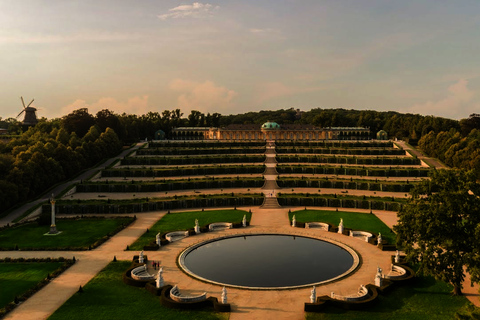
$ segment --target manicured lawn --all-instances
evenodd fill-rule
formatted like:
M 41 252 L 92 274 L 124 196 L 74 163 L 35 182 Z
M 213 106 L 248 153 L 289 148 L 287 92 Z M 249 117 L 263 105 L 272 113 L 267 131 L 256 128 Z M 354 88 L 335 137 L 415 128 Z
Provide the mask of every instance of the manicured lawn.
M 143 288 L 139 288 L 126 285 L 122 281 L 122 274 L 132 263 L 125 260 L 111 263 L 85 286 L 83 293 L 76 293 L 49 318 L 50 320 L 61 319 L 77 320 L 94 319 L 196 319 L 228 319 L 228 314 L 216 313 L 212 311 L 184 311 L 173 309 L 169 309 L 161 305 L 159 297 L 154 296 Z
M 374 214 L 354 212 L 319 210 L 299 210 L 289 214 L 290 221 L 295 213 L 297 223 L 298 222 L 311 222 L 315 221 L 322 222 L 326 222 L 338 226 L 341 218 L 343 219 L 344 226 L 347 228 L 351 228 L 355 230 L 369 231 L 375 233 L 381 232 L 382 238 L 390 244 L 395 244 L 395 240 L 396 236 L 391 229 L 378 218 Z
M 419 277 L 413 284 L 395 288 L 391 291 L 384 295 L 380 295 L 376 304 L 366 310 L 358 311 L 349 311 L 333 307 L 329 307 L 325 308 L 323 313 L 308 313 L 305 319 L 312 320 L 344 320 L 342 319 L 357 320 L 385 319 L 392 320 L 415 320 L 446 319 L 444 320 L 456 319 L 455 312 L 463 312 L 468 309 L 472 308 L 471 303 L 464 297 L 458 297 L 451 296 L 452 287 L 441 281 L 436 281 L 432 278 L 428 277 Z
M 126 218 L 103 219 L 95 219 L 87 218 L 75 220 L 71 219 L 59 219 L 56 221 L 57 229 L 63 232 L 57 235 L 43 235 L 49 231 L 49 226 L 40 226 L 36 223 L 33 223 L 5 229 L 0 232 L 0 247 L 7 250 L 13 250 L 16 245 L 22 250 L 43 248 L 47 249 L 52 248 L 65 248 L 69 247 L 74 248 L 88 247 L 107 235 L 119 230 L 124 225 L 128 225 L 133 218 L 125 217 Z
M 29 289 L 34 287 L 37 283 L 46 278 L 49 273 L 51 273 L 62 266 L 63 262 L 18 262 L 14 263 L 6 262 L 2 262 L 0 265 L 0 309 L 6 306 L 10 302 L 14 300 L 15 296 L 19 296 Z
M 150 228 L 148 233 L 145 233 L 131 245 L 129 247 L 130 250 L 142 250 L 144 246 L 148 244 L 155 239 L 156 234 L 171 231 L 185 230 L 195 227 L 195 219 L 198 219 L 200 226 L 216 222 L 231 222 L 233 223 L 242 221 L 244 215 L 246 215 L 247 221 L 250 221 L 251 213 L 241 210 L 212 210 L 210 211 L 197 211 L 173 213 L 167 214 Z

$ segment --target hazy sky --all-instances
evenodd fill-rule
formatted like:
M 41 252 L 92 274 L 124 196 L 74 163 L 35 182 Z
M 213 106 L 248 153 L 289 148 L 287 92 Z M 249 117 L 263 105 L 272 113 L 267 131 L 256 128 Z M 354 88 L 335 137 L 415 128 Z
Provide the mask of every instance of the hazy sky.
M 80 0 L 0 0 L 0 118 L 15 116 L 21 111 L 20 95 L 29 101 L 34 98 L 38 116 L 59 117 L 77 108 L 88 107 L 92 114 L 105 107 L 115 111 L 141 114 L 151 111 L 180 108 L 186 115 L 193 109 L 211 113 L 234 114 L 249 111 L 296 107 L 305 110 L 318 107 L 333 108 L 391 110 L 460 119 L 480 110 L 480 1 L 476 0 L 327 0 L 223 0 L 199 2 L 168 0 Z

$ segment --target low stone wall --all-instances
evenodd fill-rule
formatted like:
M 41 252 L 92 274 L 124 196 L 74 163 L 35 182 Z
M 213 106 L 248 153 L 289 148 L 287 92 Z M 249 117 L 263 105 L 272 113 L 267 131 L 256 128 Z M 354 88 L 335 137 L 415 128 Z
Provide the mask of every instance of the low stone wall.
M 330 227 L 331 226 L 327 223 L 319 222 L 308 222 L 306 223 L 305 224 L 305 228 L 314 228 L 323 229 L 321 230 L 329 231 Z
M 369 292 L 367 288 L 365 286 L 361 285 L 358 291 L 355 295 L 351 295 L 345 296 L 338 295 L 333 292 L 331 294 L 331 298 L 334 299 L 344 301 L 359 301 L 366 300 L 369 296 Z
M 142 265 L 144 266 L 140 266 L 135 268 L 131 270 L 131 275 L 132 279 L 137 280 L 146 281 L 155 280 L 155 275 L 152 275 L 148 273 L 146 264 Z
M 355 231 L 351 230 L 349 235 L 352 237 L 360 238 L 364 239 L 365 242 L 369 242 L 369 240 L 373 238 L 373 234 L 368 232 L 362 231 Z

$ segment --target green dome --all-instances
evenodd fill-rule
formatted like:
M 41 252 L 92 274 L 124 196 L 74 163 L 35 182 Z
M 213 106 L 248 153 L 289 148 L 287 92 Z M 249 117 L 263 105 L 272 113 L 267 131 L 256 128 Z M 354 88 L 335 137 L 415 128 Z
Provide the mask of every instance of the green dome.
M 275 122 L 271 122 L 269 121 L 265 123 L 264 123 L 261 128 L 263 129 L 267 129 L 271 130 L 280 129 L 280 125 Z

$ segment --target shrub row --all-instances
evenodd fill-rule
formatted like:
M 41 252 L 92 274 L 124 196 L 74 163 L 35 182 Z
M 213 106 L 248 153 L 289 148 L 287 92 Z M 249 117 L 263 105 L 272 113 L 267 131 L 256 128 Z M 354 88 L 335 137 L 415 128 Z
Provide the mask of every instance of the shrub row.
M 368 165 L 419 165 L 421 161 L 417 158 L 405 157 L 397 158 L 375 157 L 376 158 L 368 157 L 352 157 L 318 156 L 296 155 L 277 155 L 276 158 L 277 162 L 282 163 L 330 163 L 345 164 Z
M 244 146 L 249 147 L 258 147 L 265 146 L 265 141 L 235 141 L 229 142 L 211 141 L 207 142 L 203 141 L 195 141 L 177 142 L 169 141 L 161 142 L 157 141 L 155 142 L 150 142 L 148 145 L 149 148 L 173 147 L 188 148 L 193 148 L 198 147 L 196 148 L 227 147 L 240 147 Z
M 389 201 L 384 198 L 377 198 L 369 197 L 364 199 L 361 197 L 344 197 L 342 196 L 332 197 L 332 195 L 322 195 L 288 194 L 279 194 L 277 197 L 278 203 L 282 206 L 303 206 L 326 207 L 349 208 L 354 208 L 391 211 L 399 211 L 402 207 L 402 203 L 395 201 Z
M 378 168 L 352 167 L 320 166 L 302 166 L 298 165 L 294 166 L 284 165 L 279 165 L 275 168 L 279 174 L 330 174 L 341 175 L 362 176 L 385 177 L 428 177 L 430 169 L 422 168 Z
M 172 177 L 204 175 L 240 174 L 259 174 L 265 172 L 265 166 L 254 165 L 250 166 L 245 166 L 206 166 L 190 167 L 168 168 L 148 168 L 115 168 L 104 170 L 102 172 L 102 177 Z
M 265 153 L 266 149 L 265 147 L 244 147 L 242 148 L 170 148 L 142 149 L 138 150 L 136 154 L 137 156 L 148 155 L 187 155 L 226 154 L 261 154 Z
M 98 213 L 107 214 L 111 213 L 115 214 L 120 213 L 135 213 L 155 211 L 192 208 L 221 207 L 252 206 L 260 206 L 264 199 L 263 195 L 255 194 L 247 194 L 231 196 L 226 194 L 216 197 L 205 197 L 200 196 L 193 198 L 184 197 L 159 199 L 142 199 L 135 202 L 122 201 L 121 203 L 107 200 L 90 203 L 87 201 L 83 202 L 67 201 L 57 202 L 56 206 L 57 214 L 93 214 Z M 44 204 L 42 207 L 42 212 L 49 212 L 51 209 L 50 205 Z
M 62 257 L 56 258 L 45 258 L 41 259 L 35 258 L 24 258 L 12 259 L 8 257 L 0 260 L 0 263 L 16 263 L 33 262 L 37 263 L 46 262 L 63 262 L 63 264 L 57 269 L 51 273 L 46 278 L 42 280 L 33 287 L 29 289 L 21 295 L 15 298 L 18 301 L 13 301 L 9 303 L 4 307 L 0 309 L 0 318 L 3 318 L 7 313 L 11 311 L 21 302 L 26 300 L 45 286 L 54 278 L 58 276 L 72 265 L 75 263 L 75 258 L 71 259 L 66 259 Z
M 342 189 L 365 190 L 376 191 L 399 192 L 408 193 L 415 185 L 408 183 L 396 183 L 369 181 L 370 180 L 358 181 L 335 180 L 315 179 L 316 180 L 308 179 L 277 179 L 278 186 L 282 188 L 327 188 Z
M 280 154 L 300 154 L 304 153 L 309 154 L 334 154 L 357 155 L 406 155 L 405 150 L 401 149 L 387 148 L 349 148 L 319 148 L 293 147 L 276 147 L 276 152 Z
M 226 163 L 246 163 L 265 162 L 265 155 L 238 155 L 236 156 L 222 155 L 220 156 L 210 156 L 178 157 L 130 157 L 122 159 L 121 165 L 173 165 L 196 164 Z
M 214 188 L 218 189 L 227 188 L 261 188 L 264 184 L 264 179 L 259 179 L 244 178 L 240 179 L 226 179 L 208 180 L 204 179 L 190 180 L 172 180 L 160 183 L 145 182 L 129 183 L 131 184 L 121 183 L 85 183 L 77 185 L 77 192 L 115 192 L 119 193 L 130 192 L 157 192 L 177 190 L 202 189 L 210 189 Z
M 329 148 L 333 147 L 346 148 L 367 148 L 365 147 L 372 148 L 386 148 L 393 147 L 393 143 L 389 141 L 366 141 L 362 142 L 358 141 L 318 141 L 314 142 L 304 141 L 277 141 L 274 143 L 278 146 L 295 146 L 318 147 L 324 147 Z

